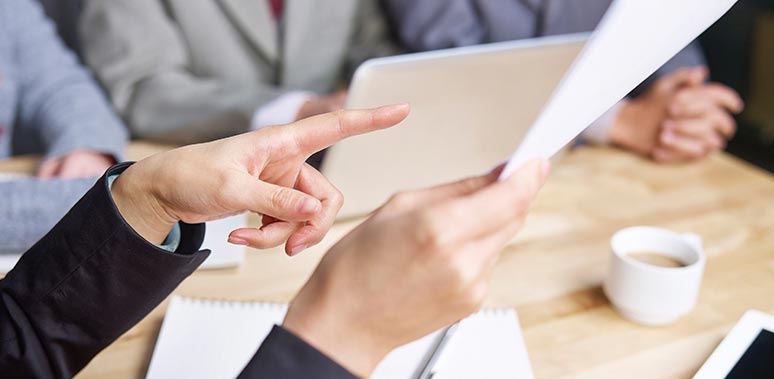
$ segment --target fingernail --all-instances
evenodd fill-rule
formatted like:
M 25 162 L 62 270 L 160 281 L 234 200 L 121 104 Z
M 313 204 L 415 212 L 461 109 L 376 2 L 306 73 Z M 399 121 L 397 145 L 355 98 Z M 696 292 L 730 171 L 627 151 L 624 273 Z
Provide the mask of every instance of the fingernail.
M 317 200 L 309 198 L 305 198 L 302 202 L 299 207 L 299 211 L 304 214 L 313 214 L 319 211 L 321 207 L 321 203 Z
M 229 237 L 228 242 L 234 245 L 245 246 L 249 245 L 247 244 L 249 243 L 245 240 L 237 237 L 230 236 L 232 237 Z
M 293 247 L 290 252 L 290 256 L 295 256 L 302 252 L 308 248 L 308 245 L 300 245 Z

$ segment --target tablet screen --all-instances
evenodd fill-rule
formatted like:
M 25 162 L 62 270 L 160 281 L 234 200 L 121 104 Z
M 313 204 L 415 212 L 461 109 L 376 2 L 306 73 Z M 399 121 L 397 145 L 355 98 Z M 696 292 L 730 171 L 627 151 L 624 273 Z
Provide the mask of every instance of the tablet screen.
M 742 357 L 733 368 L 725 379 L 753 379 L 774 378 L 774 333 L 763 329 L 753 342 L 748 348 Z

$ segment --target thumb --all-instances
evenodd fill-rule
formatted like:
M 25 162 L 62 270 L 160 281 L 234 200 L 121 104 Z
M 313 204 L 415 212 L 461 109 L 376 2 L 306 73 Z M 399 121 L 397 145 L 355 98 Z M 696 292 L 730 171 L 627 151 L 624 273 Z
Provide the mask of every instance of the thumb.
M 321 202 L 317 199 L 300 191 L 266 182 L 248 176 L 238 192 L 238 206 L 243 210 L 270 216 L 282 221 L 299 222 L 307 221 L 313 218 L 322 208 Z

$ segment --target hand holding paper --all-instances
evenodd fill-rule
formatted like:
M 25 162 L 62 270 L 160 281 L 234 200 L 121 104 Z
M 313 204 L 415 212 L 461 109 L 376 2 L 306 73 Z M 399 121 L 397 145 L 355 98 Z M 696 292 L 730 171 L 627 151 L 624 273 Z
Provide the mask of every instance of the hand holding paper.
M 564 78 L 520 146 L 510 159 L 500 178 L 505 178 L 530 158 L 549 158 L 576 137 L 589 125 L 619 101 L 728 11 L 737 0 L 617 0 L 612 5 L 586 46 Z

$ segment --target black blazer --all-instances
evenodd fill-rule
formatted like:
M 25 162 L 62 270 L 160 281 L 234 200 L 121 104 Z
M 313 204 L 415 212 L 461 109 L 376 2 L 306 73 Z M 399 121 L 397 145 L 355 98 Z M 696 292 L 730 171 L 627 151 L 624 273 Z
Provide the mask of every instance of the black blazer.
M 5 379 L 20 378 L 72 378 L 98 353 L 143 318 L 165 298 L 204 261 L 210 251 L 198 251 L 204 237 L 204 225 L 182 225 L 182 240 L 176 252 L 170 253 L 144 240 L 124 220 L 116 208 L 107 184 L 107 176 L 122 173 L 130 164 L 120 164 L 110 169 L 56 226 L 26 253 L 15 267 L 0 283 L 0 377 Z M 275 326 L 239 378 L 354 378 L 352 374 L 312 347 L 280 326 Z

